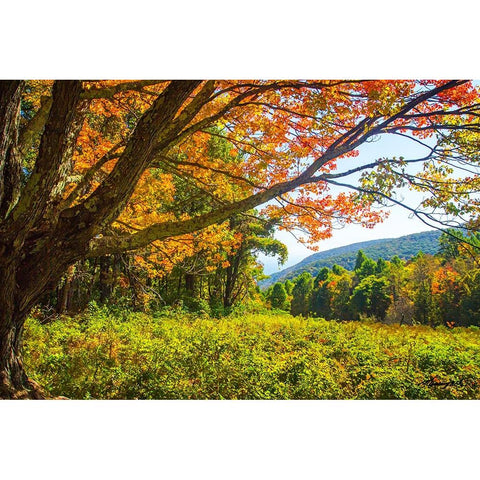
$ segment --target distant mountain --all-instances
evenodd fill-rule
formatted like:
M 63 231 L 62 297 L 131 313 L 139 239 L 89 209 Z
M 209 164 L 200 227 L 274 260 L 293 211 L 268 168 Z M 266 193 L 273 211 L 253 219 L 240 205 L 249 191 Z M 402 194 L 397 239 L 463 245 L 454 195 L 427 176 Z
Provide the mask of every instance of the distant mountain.
M 396 255 L 403 259 L 408 259 L 414 256 L 420 251 L 427 254 L 433 254 L 437 253 L 439 247 L 438 240 L 442 232 L 435 230 L 412 234 L 396 238 L 382 239 L 360 242 L 341 247 L 335 248 L 308 256 L 300 262 L 279 272 L 274 273 L 267 279 L 260 282 L 260 287 L 265 288 L 279 281 L 284 282 L 285 280 L 294 278 L 307 270 L 314 276 L 318 273 L 321 268 L 326 267 L 331 268 L 335 263 L 349 270 L 353 270 L 355 263 L 358 250 L 362 250 L 367 256 L 375 260 L 381 257 L 388 261 Z

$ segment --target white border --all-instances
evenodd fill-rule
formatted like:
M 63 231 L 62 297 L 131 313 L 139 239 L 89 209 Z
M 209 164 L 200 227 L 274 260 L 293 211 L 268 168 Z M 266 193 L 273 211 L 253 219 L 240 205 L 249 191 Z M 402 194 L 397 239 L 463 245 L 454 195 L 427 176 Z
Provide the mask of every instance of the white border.
M 401 2 L 369 1 L 278 1 L 244 0 L 240 2 L 210 1 L 167 2 L 86 0 L 79 2 L 25 0 L 2 4 L 0 78 L 422 78 L 479 78 L 478 45 L 478 19 L 474 1 L 452 2 L 405 0 Z M 60 479 L 148 478 L 207 478 L 211 479 L 354 478 L 382 479 L 419 478 L 471 478 L 478 450 L 473 436 L 479 429 L 478 402 L 415 402 L 305 402 L 301 401 L 245 402 L 93 402 L 0 402 L 2 474 L 18 478 Z

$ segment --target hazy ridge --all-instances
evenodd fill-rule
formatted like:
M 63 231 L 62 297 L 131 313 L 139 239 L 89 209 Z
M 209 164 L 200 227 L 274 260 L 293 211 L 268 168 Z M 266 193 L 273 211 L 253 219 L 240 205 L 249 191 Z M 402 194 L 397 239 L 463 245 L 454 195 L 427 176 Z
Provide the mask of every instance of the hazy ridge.
M 344 246 L 331 249 L 313 254 L 307 257 L 300 262 L 279 272 L 271 274 L 269 278 L 260 282 L 260 286 L 264 288 L 269 286 L 279 281 L 283 281 L 294 278 L 306 270 L 315 276 L 322 267 L 327 267 L 331 268 L 335 263 L 347 269 L 352 270 L 355 264 L 356 257 L 358 250 L 362 250 L 368 256 L 376 260 L 381 257 L 388 261 L 396 255 L 403 259 L 408 259 L 414 256 L 420 251 L 429 254 L 435 254 L 438 250 L 438 238 L 442 235 L 440 231 L 434 230 L 407 235 L 396 238 L 391 238 L 381 239 L 359 242 Z

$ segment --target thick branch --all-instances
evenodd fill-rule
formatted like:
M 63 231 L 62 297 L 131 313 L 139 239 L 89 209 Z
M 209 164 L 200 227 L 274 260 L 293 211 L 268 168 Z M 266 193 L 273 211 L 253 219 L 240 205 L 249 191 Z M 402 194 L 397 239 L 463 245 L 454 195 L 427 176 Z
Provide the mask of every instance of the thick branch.
M 33 171 L 19 201 L 13 210 L 9 219 L 13 225 L 11 230 L 17 236 L 16 243 L 21 244 L 23 240 L 23 235 L 43 214 L 52 193 L 59 180 L 61 174 L 62 164 L 65 158 L 73 148 L 76 140 L 76 108 L 80 100 L 81 82 L 77 81 L 57 81 L 54 85 L 52 95 L 52 105 L 40 144 L 39 154 Z
M 235 214 L 249 210 L 268 201 L 301 185 L 303 183 L 297 178 L 295 180 L 278 184 L 268 189 L 250 196 L 240 201 L 228 204 L 211 212 L 183 221 L 167 222 L 154 224 L 134 234 L 130 235 L 115 237 L 103 237 L 95 238 L 90 242 L 89 257 L 94 257 L 106 254 L 117 253 L 141 248 L 155 241 L 190 233 L 224 221 Z
M 443 91 L 461 85 L 464 81 L 451 81 L 420 95 L 409 102 L 395 114 L 383 120 L 380 124 L 372 126 L 378 118 L 366 118 L 341 136 L 296 179 L 278 184 L 248 197 L 240 201 L 226 205 L 207 214 L 198 216 L 185 221 L 160 223 L 151 226 L 135 234 L 123 237 L 104 237 L 91 240 L 89 256 L 95 256 L 108 253 L 114 253 L 141 248 L 154 241 L 189 233 L 225 220 L 234 214 L 253 208 L 266 202 L 301 185 L 326 180 L 322 175 L 314 177 L 315 173 L 328 162 L 343 155 L 356 148 L 372 136 L 382 133 L 391 124 L 423 102 Z M 227 108 L 231 109 L 238 105 L 238 99 L 244 94 L 241 94 L 229 103 Z M 202 127 L 203 120 L 192 126 L 188 130 Z M 217 115 L 214 115 L 209 118 L 210 122 Z M 244 96 L 252 95 L 251 91 Z M 272 86 L 262 86 L 267 89 Z M 334 183 L 330 177 L 330 183 Z
M 60 210 L 70 207 L 88 186 L 92 181 L 97 173 L 101 170 L 103 166 L 111 160 L 119 157 L 117 151 L 125 145 L 125 141 L 123 140 L 116 144 L 113 148 L 100 159 L 90 168 L 88 169 L 79 182 L 65 200 L 60 204 L 59 209 Z
M 178 130 L 173 121 L 179 110 L 189 96 L 201 82 L 197 81 L 172 81 L 169 85 L 140 119 L 123 152 L 112 171 L 102 184 L 84 201 L 73 207 L 63 211 L 61 216 L 67 224 L 66 230 L 73 229 L 72 234 L 80 229 L 97 230 L 110 223 L 117 217 L 128 201 L 141 175 L 153 159 L 155 153 L 168 147 L 175 137 Z
M 4 218 L 15 203 L 19 191 L 20 175 L 20 166 L 17 152 L 18 132 L 20 104 L 22 91 L 24 85 L 22 81 L 0 81 L 0 220 Z
M 34 143 L 36 138 L 42 131 L 46 124 L 53 100 L 52 97 L 41 97 L 41 106 L 35 115 L 25 126 L 20 134 L 19 143 L 19 151 L 21 156 L 25 156 Z
M 111 98 L 116 94 L 132 90 L 138 91 L 142 91 L 144 87 L 158 84 L 165 83 L 165 81 L 159 80 L 145 80 L 141 81 L 134 81 L 122 83 L 118 84 L 114 86 L 101 88 L 92 88 L 88 90 L 84 90 L 81 95 L 81 99 L 88 99 Z
M 410 101 L 395 114 L 385 119 L 380 123 L 369 129 L 373 125 L 375 118 L 366 118 L 353 128 L 344 134 L 331 145 L 327 151 L 334 149 L 338 146 L 342 145 L 345 153 L 359 146 L 367 140 L 372 137 L 388 130 L 387 127 L 405 115 L 419 105 L 443 91 L 448 90 L 467 82 L 465 81 L 450 81 L 436 88 L 422 94 Z M 327 154 L 316 159 L 310 167 L 306 169 L 302 176 L 306 177 L 310 177 L 326 163 Z M 407 127 L 398 127 L 400 129 Z M 433 128 L 425 128 L 430 130 Z M 391 128 L 389 131 L 395 129 Z

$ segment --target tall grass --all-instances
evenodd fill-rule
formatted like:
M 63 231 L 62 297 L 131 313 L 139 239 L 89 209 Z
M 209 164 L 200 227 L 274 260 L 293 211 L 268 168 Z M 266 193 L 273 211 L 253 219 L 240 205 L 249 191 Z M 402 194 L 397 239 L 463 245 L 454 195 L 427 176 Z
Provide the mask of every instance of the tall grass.
M 112 313 L 104 309 L 94 309 L 91 313 L 43 325 L 33 318 L 27 321 L 23 354 L 27 372 L 53 395 L 61 395 L 77 399 L 412 399 L 480 398 L 480 330 L 474 327 L 449 329 L 420 326 L 390 326 L 372 323 L 347 322 L 343 323 L 314 319 L 295 318 L 288 315 L 249 315 L 216 319 L 171 312 L 166 315 L 149 316 L 141 313 Z

